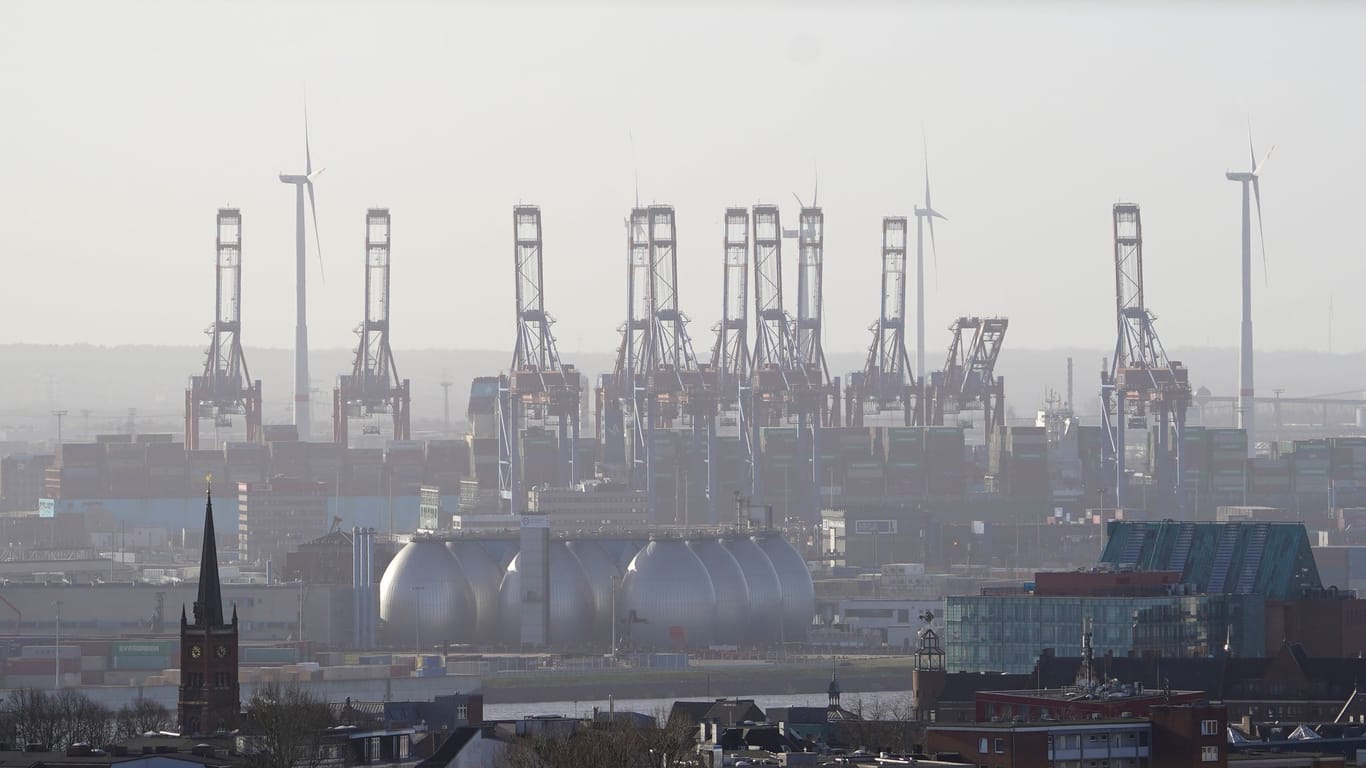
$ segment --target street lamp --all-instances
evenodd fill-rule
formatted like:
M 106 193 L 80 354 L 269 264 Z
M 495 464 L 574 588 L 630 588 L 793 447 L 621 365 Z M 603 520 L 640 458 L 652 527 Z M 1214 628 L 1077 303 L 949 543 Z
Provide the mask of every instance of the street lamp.
M 62 688 L 61 675 L 60 633 L 60 612 L 64 601 L 58 600 L 54 602 L 55 612 L 55 627 L 54 650 L 54 689 L 58 689 Z

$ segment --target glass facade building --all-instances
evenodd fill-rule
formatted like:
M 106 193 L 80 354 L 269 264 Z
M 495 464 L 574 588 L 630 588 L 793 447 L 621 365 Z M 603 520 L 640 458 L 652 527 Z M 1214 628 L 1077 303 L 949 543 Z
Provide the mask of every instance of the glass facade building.
M 1043 649 L 1052 649 L 1057 656 L 1081 657 L 1083 625 L 1088 618 L 1092 623 L 1092 646 L 1097 657 L 1109 652 L 1119 656 L 1134 653 L 1181 657 L 1206 656 L 1222 650 L 1227 643 L 1234 656 L 1261 656 L 1264 652 L 1264 599 L 1254 595 L 1169 595 L 1134 597 L 1109 597 L 1016 594 L 947 597 L 945 615 L 945 665 L 948 671 L 1031 673 Z

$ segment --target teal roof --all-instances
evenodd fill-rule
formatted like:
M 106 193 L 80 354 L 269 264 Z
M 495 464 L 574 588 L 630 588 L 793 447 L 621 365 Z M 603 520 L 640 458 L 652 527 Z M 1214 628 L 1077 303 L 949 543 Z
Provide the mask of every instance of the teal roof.
M 1181 571 L 1183 583 L 1194 585 L 1196 592 L 1210 594 L 1251 594 L 1274 600 L 1298 599 L 1305 589 L 1316 589 L 1322 586 L 1306 530 L 1302 524 L 1273 522 L 1182 523 L 1168 520 L 1160 522 L 1113 521 L 1108 524 L 1106 545 L 1100 563 L 1116 567 L 1150 571 Z

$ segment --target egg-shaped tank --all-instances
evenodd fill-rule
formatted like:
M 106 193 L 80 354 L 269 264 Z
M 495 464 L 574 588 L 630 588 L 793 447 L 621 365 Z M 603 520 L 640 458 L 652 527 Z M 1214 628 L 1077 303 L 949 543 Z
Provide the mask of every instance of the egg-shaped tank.
M 746 641 L 751 644 L 765 645 L 777 642 L 782 632 L 782 590 L 777 573 L 769 558 L 756 542 L 748 537 L 738 535 L 721 538 L 722 545 L 733 555 L 745 577 L 750 599 L 750 618 Z
M 633 559 L 626 571 L 619 594 L 619 619 L 623 622 L 628 645 L 638 648 L 704 647 L 712 643 L 716 611 L 716 595 L 705 565 L 683 540 L 651 540 Z
M 499 620 L 499 592 L 504 571 L 497 561 L 481 543 L 474 539 L 457 539 L 446 542 L 446 547 L 450 550 L 459 564 L 470 587 L 476 607 L 474 637 L 474 642 L 487 643 L 497 641 L 500 629 Z
M 586 539 L 567 542 L 567 546 L 577 559 L 592 592 L 594 610 L 591 637 L 593 643 L 610 647 L 611 637 L 612 603 L 615 593 L 614 580 L 622 576 L 615 557 L 597 540 Z
M 744 574 L 734 556 L 715 538 L 688 540 L 688 545 L 703 563 L 711 579 L 716 598 L 716 614 L 712 641 L 718 644 L 743 645 L 750 631 L 750 599 L 748 587 Z
M 590 641 L 595 610 L 593 592 L 576 557 L 570 552 L 563 541 L 551 541 L 549 551 L 549 645 L 556 647 L 571 647 L 584 645 Z M 519 552 L 508 565 L 500 587 L 500 640 L 516 646 L 522 642 L 521 630 L 523 606 L 522 567 L 523 553 Z
M 445 643 L 467 643 L 473 641 L 477 611 L 474 595 L 459 563 L 441 541 L 418 539 L 406 544 L 388 565 L 380 581 L 380 617 L 384 624 L 384 638 L 391 644 L 407 648 L 419 643 L 424 647 Z
M 783 630 L 785 642 L 804 642 L 815 616 L 815 603 L 814 586 L 810 571 L 802 557 L 788 541 L 776 532 L 765 532 L 755 536 L 756 543 L 768 557 L 778 575 L 782 591 Z

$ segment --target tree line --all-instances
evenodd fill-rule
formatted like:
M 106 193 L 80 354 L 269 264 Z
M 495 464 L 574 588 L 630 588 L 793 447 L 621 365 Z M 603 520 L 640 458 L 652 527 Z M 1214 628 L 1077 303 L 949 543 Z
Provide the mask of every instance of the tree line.
M 22 688 L 10 691 L 0 710 L 0 739 L 21 748 L 30 745 L 39 745 L 49 751 L 62 751 L 76 744 L 86 744 L 98 747 L 114 742 L 168 729 L 174 726 L 174 717 L 166 707 L 152 700 L 140 697 L 115 710 L 95 701 L 85 694 L 69 689 L 51 692 L 40 689 Z

